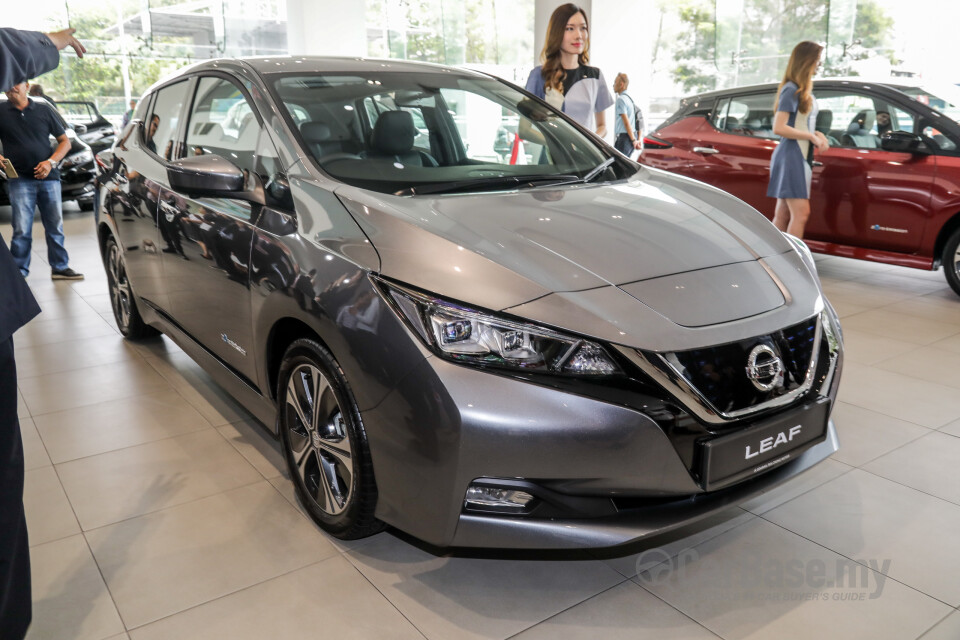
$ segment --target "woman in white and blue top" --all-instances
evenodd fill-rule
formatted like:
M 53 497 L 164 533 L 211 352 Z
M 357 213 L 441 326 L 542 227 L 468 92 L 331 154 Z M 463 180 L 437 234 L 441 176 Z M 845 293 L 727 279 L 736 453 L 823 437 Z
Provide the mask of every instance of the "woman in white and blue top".
M 602 138 L 606 133 L 604 111 L 615 102 L 599 69 L 587 65 L 589 58 L 588 24 L 585 12 L 576 5 L 569 3 L 557 7 L 552 14 L 548 24 L 546 41 L 541 56 L 542 65 L 537 67 L 531 72 L 526 85 L 527 90 L 564 112 L 586 128 L 594 131 Z
M 820 64 L 820 56 L 823 48 L 818 43 L 803 41 L 794 48 L 778 92 L 773 130 L 781 139 L 771 158 L 770 177 L 767 196 L 777 198 L 773 223 L 777 228 L 799 238 L 803 237 L 804 229 L 810 214 L 810 194 L 812 174 L 813 148 L 823 151 L 829 148 L 829 143 L 823 134 L 815 130 L 817 112 L 816 101 L 811 92 L 813 78 Z

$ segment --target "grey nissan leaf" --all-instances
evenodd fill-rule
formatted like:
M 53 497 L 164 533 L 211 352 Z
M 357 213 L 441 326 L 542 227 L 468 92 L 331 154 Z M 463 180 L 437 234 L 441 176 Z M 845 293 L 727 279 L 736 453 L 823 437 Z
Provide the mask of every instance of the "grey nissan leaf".
M 734 197 L 697 181 L 635 164 L 546 104 L 508 83 L 481 73 L 435 65 L 382 60 L 287 58 L 204 61 L 151 88 L 113 148 L 100 154 L 98 233 L 118 327 L 130 340 L 165 333 L 279 438 L 299 499 L 321 528 L 342 539 L 364 537 L 390 525 L 439 547 L 581 548 L 617 545 L 681 526 L 760 494 L 804 472 L 838 449 L 831 413 L 842 369 L 842 333 L 804 243 L 778 232 L 761 214 Z

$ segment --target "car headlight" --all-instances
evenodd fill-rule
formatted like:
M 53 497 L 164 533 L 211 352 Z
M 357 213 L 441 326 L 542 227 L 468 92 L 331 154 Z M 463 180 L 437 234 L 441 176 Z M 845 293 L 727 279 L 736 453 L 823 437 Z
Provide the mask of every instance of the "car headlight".
M 821 314 L 821 324 L 823 328 L 824 337 L 827 341 L 830 353 L 834 353 L 838 351 L 843 342 L 843 337 L 842 330 L 839 319 L 835 311 L 828 301 L 824 299 L 825 306 Z
M 621 373 L 621 369 L 600 344 L 531 324 L 518 322 L 441 300 L 379 281 L 396 307 L 427 345 L 441 357 L 462 363 L 577 376 L 607 376 Z
M 794 246 L 804 261 L 811 270 L 811 272 L 814 276 L 818 276 L 816 265 L 812 253 L 807 245 L 799 238 L 783 231 L 783 234 Z

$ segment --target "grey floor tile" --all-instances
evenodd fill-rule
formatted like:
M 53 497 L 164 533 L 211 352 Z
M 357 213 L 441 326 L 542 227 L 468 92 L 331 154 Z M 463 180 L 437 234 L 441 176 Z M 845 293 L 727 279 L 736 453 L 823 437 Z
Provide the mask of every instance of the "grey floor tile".
M 932 432 L 875 460 L 863 468 L 867 471 L 960 505 L 960 438 L 944 433 Z
M 939 322 L 960 323 L 960 298 L 954 294 L 953 300 L 936 297 L 924 296 L 917 297 L 885 307 L 887 310 L 906 315 L 934 320 Z
M 144 361 L 139 359 L 131 359 L 112 364 L 21 379 L 18 384 L 32 416 L 82 407 L 121 398 L 145 394 L 171 387 L 169 383 Z
M 899 373 L 916 378 L 938 384 L 960 389 L 960 376 L 956 376 L 960 368 L 960 354 L 933 346 L 918 349 L 892 357 L 875 365 L 878 368 Z M 959 396 L 960 392 L 954 391 Z
M 955 611 L 921 637 L 921 640 L 957 640 L 960 636 L 960 611 Z
M 29 539 L 31 547 L 81 533 L 80 528 L 75 515 L 63 489 L 54 467 L 48 466 L 25 472 L 24 496 L 23 500 L 28 529 Z
M 34 422 L 46 445 L 51 459 L 55 464 L 210 428 L 210 423 L 174 389 L 168 387 L 154 392 L 36 416 Z
M 852 466 L 860 466 L 929 433 L 929 429 L 924 427 L 850 404 L 839 401 L 834 408 L 832 416 L 837 427 L 840 444 L 840 450 L 833 455 L 833 459 Z
M 85 531 L 168 507 L 202 498 L 262 480 L 262 476 L 213 429 L 201 431 L 72 461 L 57 465 L 61 480 L 82 527 Z
M 845 329 L 855 330 L 901 341 L 910 342 L 922 345 L 926 345 L 948 337 L 960 334 L 960 324 L 910 316 L 887 309 L 875 309 L 846 318 L 842 323 Z
M 896 356 L 919 349 L 917 344 L 876 335 L 849 328 L 843 327 L 845 361 L 871 365 L 875 364 Z
M 673 640 L 717 640 L 717 636 L 633 582 L 626 582 L 593 597 L 513 637 L 512 640 L 593 640 L 600 638 L 607 640 L 660 640 L 667 637 Z
M 117 334 L 113 334 L 82 340 L 75 340 L 31 346 L 18 347 L 16 355 L 18 364 L 18 378 L 25 378 L 98 366 L 108 366 L 114 363 L 129 360 L 142 360 L 141 356 L 133 349 L 130 343 Z
M 392 536 L 387 536 L 344 554 L 403 615 L 431 640 L 444 640 L 448 638 L 506 638 L 621 582 L 626 579 L 602 562 L 593 560 L 516 560 L 437 557 Z
M 162 335 L 131 343 L 134 349 L 146 358 L 159 358 L 163 359 L 172 354 L 184 352 L 168 337 Z
M 893 304 L 916 297 L 918 294 L 892 290 L 886 287 L 874 285 L 868 283 L 848 281 L 834 282 L 827 279 L 824 283 L 824 290 L 833 305 L 846 303 L 864 307 L 869 310 Z
M 960 572 L 960 539 L 954 533 L 960 529 L 960 506 L 955 505 L 861 470 L 854 470 L 764 515 L 766 519 L 849 558 L 873 561 L 880 566 L 889 564 L 883 573 L 926 594 L 955 606 L 960 605 L 960 582 L 955 578 Z
M 956 335 L 933 343 L 930 346 L 934 348 L 952 352 L 953 353 L 960 353 L 960 335 Z
M 915 638 L 951 610 L 947 605 L 873 571 L 857 572 L 855 586 L 846 573 L 847 559 L 798 535 L 759 518 L 703 543 L 666 569 L 642 574 L 634 580 L 700 624 L 727 640 L 808 640 L 812 638 Z
M 162 357 L 150 357 L 145 360 L 215 427 L 241 421 L 255 419 L 239 403 L 232 398 L 220 387 L 185 352 L 172 352 Z
M 91 314 L 69 319 L 60 318 L 44 319 L 42 314 L 17 332 L 15 342 L 17 348 L 29 347 L 80 340 L 85 340 L 102 336 L 117 336 L 118 333 L 114 327 L 106 322 L 98 314 Z
M 901 374 L 854 363 L 846 363 L 839 393 L 839 400 L 930 428 L 938 428 L 960 417 L 960 395 L 955 388 L 922 380 Z
M 286 469 L 286 465 L 280 441 L 274 438 L 263 425 L 255 421 L 241 421 L 217 428 L 218 432 L 229 442 L 267 479 L 283 475 Z
M 960 419 L 959 419 L 940 428 L 940 431 L 960 438 Z
M 423 636 L 343 557 L 337 556 L 131 631 L 132 640 L 209 640 L 213 639 L 250 640 L 301 638 L 324 638 L 348 640 L 367 640 L 373 638 L 391 640 L 423 640 Z
M 339 554 L 320 534 L 265 481 L 87 532 L 87 539 L 127 628 L 137 627 Z
M 45 467 L 49 467 L 52 463 L 45 446 L 37 430 L 33 419 L 25 417 L 21 415 L 19 419 L 24 452 L 25 471 Z
M 123 633 L 125 629 L 83 536 L 78 535 L 33 547 L 31 553 L 33 608 L 33 620 L 27 635 L 28 640 L 99 640 Z
M 20 417 L 30 417 L 29 409 L 26 404 L 18 388 L 17 395 L 17 412 Z

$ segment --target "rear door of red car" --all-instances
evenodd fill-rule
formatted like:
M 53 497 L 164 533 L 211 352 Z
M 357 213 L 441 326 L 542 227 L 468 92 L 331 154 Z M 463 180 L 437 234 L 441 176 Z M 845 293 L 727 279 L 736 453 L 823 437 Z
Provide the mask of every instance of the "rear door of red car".
M 710 121 L 696 131 L 692 151 L 703 158 L 695 177 L 731 193 L 772 218 L 775 200 L 767 197 L 766 192 L 769 181 L 769 166 L 772 153 L 779 138 L 773 135 L 774 91 L 765 91 L 723 98 L 719 100 Z

